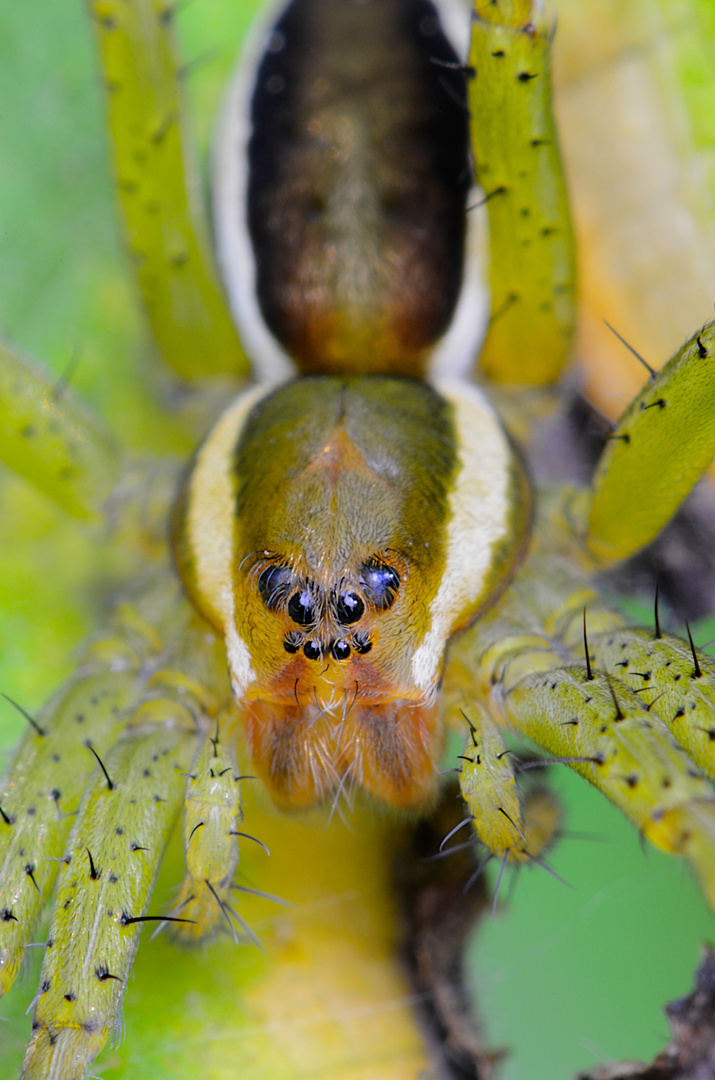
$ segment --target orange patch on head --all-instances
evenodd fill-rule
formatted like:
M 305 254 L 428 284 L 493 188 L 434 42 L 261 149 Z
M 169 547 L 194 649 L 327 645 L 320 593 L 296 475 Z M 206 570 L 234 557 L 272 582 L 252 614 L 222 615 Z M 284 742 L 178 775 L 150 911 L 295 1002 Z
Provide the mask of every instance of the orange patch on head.
M 344 793 L 349 795 L 354 788 L 361 788 L 380 801 L 401 810 L 419 810 L 432 801 L 437 789 L 436 767 L 442 750 L 443 733 L 436 706 L 403 701 L 377 706 L 354 704 L 347 698 L 333 709 L 321 708 L 318 703 L 300 702 L 281 704 L 264 700 L 247 703 L 244 708 L 246 730 L 254 764 L 275 802 L 286 809 L 306 809 Z
M 330 487 L 334 489 L 340 478 L 349 473 L 359 473 L 371 476 L 364 454 L 349 437 L 343 426 L 336 426 L 333 431 L 329 432 L 324 441 L 307 464 L 303 472 L 308 475 L 325 469 Z

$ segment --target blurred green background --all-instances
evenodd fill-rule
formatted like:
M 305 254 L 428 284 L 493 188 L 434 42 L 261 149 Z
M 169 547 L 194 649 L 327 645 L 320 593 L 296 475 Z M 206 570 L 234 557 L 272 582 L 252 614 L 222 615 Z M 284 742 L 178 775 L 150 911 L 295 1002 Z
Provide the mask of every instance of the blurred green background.
M 136 449 L 185 448 L 184 438 L 169 421 L 158 428 L 150 401 L 158 383 L 148 364 L 142 321 L 126 271 L 108 175 L 100 96 L 88 16 L 79 0 L 25 0 L 0 6 L 0 326 L 7 335 L 59 373 L 77 359 L 73 383 L 124 441 Z M 668 1041 L 662 1003 L 689 991 L 701 941 L 713 937 L 713 921 L 683 864 L 642 846 L 617 812 L 564 768 L 549 773 L 567 808 L 566 828 L 576 838 L 564 840 L 549 860 L 570 889 L 537 868 L 522 871 L 513 885 L 507 911 L 484 923 L 470 953 L 470 978 L 491 1045 L 510 1048 L 503 1075 L 510 1080 L 564 1080 L 579 1069 L 620 1057 L 650 1058 Z M 97 536 L 66 520 L 14 477 L 0 476 L 0 689 L 33 710 L 69 670 L 70 652 L 101 616 L 122 573 L 121 556 L 106 550 Z M 212 121 L 238 43 L 257 5 L 254 0 L 195 0 L 179 18 L 186 59 L 196 60 L 187 83 L 201 155 L 205 157 Z M 187 1002 L 204 975 L 192 954 L 173 959 L 170 945 L 145 943 L 125 1008 L 132 1053 L 121 1047 L 96 1065 L 97 1075 L 144 1080 L 159 1075 L 149 1047 L 165 1023 L 162 978 L 170 966 L 173 1000 Z M 671 46 L 680 97 L 671 106 L 686 112 L 691 140 L 682 151 L 696 150 L 712 164 L 712 118 L 715 114 L 715 75 L 707 42 L 714 23 L 712 2 L 624 3 L 638 25 L 647 26 L 650 15 L 677 14 Z M 17 1069 L 30 1022 L 22 1015 L 34 992 L 35 970 L 0 1007 L 0 1076 Z M 553 4 L 570 23 L 608 18 L 609 4 L 589 0 Z M 9 752 L 23 724 L 10 707 L 0 702 L 0 751 Z M 175 1009 L 162 1034 L 180 1041 L 181 1015 Z M 715 635 L 713 624 L 696 627 L 696 640 L 704 641 Z M 182 1077 L 179 1049 L 173 1076 Z

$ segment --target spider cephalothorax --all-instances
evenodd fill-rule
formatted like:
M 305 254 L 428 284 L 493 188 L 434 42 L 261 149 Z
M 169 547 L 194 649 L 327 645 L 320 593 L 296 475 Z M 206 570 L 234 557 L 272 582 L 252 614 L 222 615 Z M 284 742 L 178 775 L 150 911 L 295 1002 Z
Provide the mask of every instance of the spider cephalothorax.
M 312 377 L 271 392 L 253 392 L 229 408 L 204 443 L 186 485 L 176 529 L 178 562 L 194 601 L 226 636 L 234 693 L 245 708 L 255 762 L 284 802 L 300 805 L 322 799 L 347 782 L 404 806 L 417 805 L 432 795 L 443 732 L 435 699 L 446 639 L 474 616 L 504 585 L 524 545 L 530 500 L 520 463 L 492 410 L 475 390 L 459 398 L 404 379 Z M 213 555 L 207 561 L 205 537 L 211 537 Z M 472 538 L 467 552 L 461 542 L 469 530 Z

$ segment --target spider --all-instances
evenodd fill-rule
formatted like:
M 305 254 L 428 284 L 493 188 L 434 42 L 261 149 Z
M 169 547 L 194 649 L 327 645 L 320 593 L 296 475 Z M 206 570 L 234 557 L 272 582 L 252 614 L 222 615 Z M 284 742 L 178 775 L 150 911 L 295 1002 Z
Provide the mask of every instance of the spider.
M 304 572 L 296 571 L 295 563 L 275 556 L 281 553 L 256 549 L 247 554 L 247 585 L 254 590 L 251 594 L 251 603 L 264 603 L 267 609 L 283 622 L 283 649 L 290 657 L 300 652 L 307 662 L 322 660 L 328 649 L 333 653 L 333 660 L 337 663 L 346 663 L 347 657 L 337 655 L 335 650 L 344 649 L 367 656 L 369 646 L 377 647 L 369 637 L 361 638 L 362 630 L 354 625 L 361 622 L 365 612 L 360 612 L 360 616 L 353 619 L 360 606 L 368 605 L 368 614 L 377 626 L 378 612 L 387 613 L 400 601 L 400 590 L 404 590 L 409 584 L 410 571 L 409 562 L 390 553 L 395 549 L 387 548 L 366 554 L 353 576 L 339 581 L 317 582 Z M 264 807 L 261 812 L 269 814 L 262 834 L 258 828 L 259 839 L 267 838 L 271 827 L 268 822 L 279 823 L 278 831 L 283 840 L 270 839 L 274 863 L 278 863 L 279 869 L 271 876 L 271 870 L 266 870 L 259 860 L 260 850 L 253 854 L 241 849 L 241 869 L 247 868 L 252 880 L 256 880 L 261 888 L 265 886 L 274 888 L 276 892 L 284 892 L 288 875 L 289 854 L 294 844 L 296 852 L 302 851 L 301 862 L 308 862 L 312 871 L 310 885 L 313 890 L 318 891 L 318 884 L 314 879 L 315 873 L 314 866 L 332 862 L 335 870 L 335 859 L 330 859 L 327 848 L 331 841 L 337 849 L 345 847 L 345 843 L 337 843 L 335 830 L 338 826 L 333 826 L 334 831 L 318 850 L 319 859 L 306 854 L 308 829 L 299 822 L 288 822 L 283 819 L 272 819 L 268 810 Z M 157 702 L 163 700 L 162 694 L 175 705 L 177 700 L 185 716 L 184 724 L 197 724 L 197 709 L 216 714 L 216 705 L 195 696 L 195 686 L 182 683 L 179 677 L 171 686 L 159 678 L 141 706 L 149 714 L 158 707 Z M 356 819 L 361 842 L 360 861 L 364 870 L 368 849 L 378 847 L 385 848 L 388 842 L 385 835 L 385 826 L 376 825 L 372 813 Z M 138 612 L 126 617 L 125 636 L 129 634 L 129 649 L 140 650 L 152 647 L 151 626 L 146 625 L 146 616 Z M 225 746 L 231 726 L 231 719 L 228 715 L 220 717 L 220 723 L 206 731 L 206 735 L 213 735 L 214 743 L 204 745 L 209 757 L 226 753 Z M 98 855 L 87 846 L 85 856 L 86 860 L 85 873 L 89 880 L 95 882 L 108 880 L 108 873 Z M 192 923 L 185 923 L 185 933 L 192 934 L 190 927 L 204 920 L 214 919 L 223 912 L 219 898 L 214 896 L 205 912 L 191 912 L 199 917 Z M 377 941 L 379 935 L 374 928 L 363 928 L 362 940 L 355 931 L 355 942 L 366 941 L 370 943 L 369 953 L 376 957 L 379 952 Z M 111 984 L 117 981 L 109 967 L 103 967 L 97 964 L 93 972 L 98 983 L 111 988 Z M 294 762 L 284 775 L 304 793 L 308 791 L 307 800 L 314 794 L 309 790 L 310 781 L 297 785 L 296 780 L 298 762 Z M 220 662 L 216 660 L 215 680 L 204 677 L 197 680 L 201 687 L 213 687 L 215 693 L 219 693 L 221 674 Z M 110 635 L 99 639 L 90 647 L 94 650 L 93 656 L 99 656 L 103 649 L 108 650 L 112 648 L 112 640 Z M 253 1051 L 259 1054 L 262 1067 L 271 1061 L 271 1053 L 276 1053 L 275 1048 L 271 1051 L 263 1042 Z M 507 845 L 510 851 L 518 851 L 523 830 L 515 826 L 517 833 L 511 833 Z M 253 975 L 259 986 L 261 972 L 256 972 L 257 960 L 247 960 L 243 976 Z M 102 774 L 96 772 L 98 785 L 106 784 L 106 791 L 110 793 L 114 790 L 114 782 L 109 774 L 102 780 Z M 246 906 L 254 902 L 244 895 L 241 902 L 240 915 L 247 922 L 253 921 L 246 911 Z M 290 801 L 285 792 L 285 784 L 282 792 L 278 783 L 273 783 L 273 791 L 276 798 Z M 160 755 L 165 748 L 159 740 L 153 740 L 150 756 Z M 135 838 L 126 841 L 129 846 L 135 845 L 134 852 L 138 859 L 145 858 L 138 853 L 144 847 Z M 35 867 L 31 867 L 30 872 L 26 872 L 29 889 L 33 888 L 33 883 L 39 875 Z M 241 786 L 242 796 L 246 802 L 245 814 L 247 822 L 251 805 L 248 794 Z M 357 957 L 351 954 L 346 960 L 346 967 L 357 969 Z M 385 778 L 378 777 L 376 784 L 378 796 L 385 788 Z M 468 705 L 468 697 L 462 701 L 473 725 L 477 723 Z M 158 486 L 158 500 L 162 497 L 162 475 L 153 478 Z M 185 690 L 184 699 L 194 698 L 189 707 L 181 705 L 181 689 Z M 56 797 L 57 821 L 62 817 L 62 801 Z M 594 613 L 591 629 L 593 636 L 597 633 L 597 613 Z M 124 917 L 125 929 L 129 929 L 133 913 L 122 913 L 119 918 L 130 915 L 130 923 Z M 338 889 L 339 873 L 335 873 L 332 880 L 332 889 Z M 392 802 L 400 802 L 400 796 L 394 790 L 389 797 Z M 418 780 L 419 768 L 412 768 L 409 777 Z M 407 1053 L 417 1053 L 406 1036 Z M 313 707 L 312 702 L 301 706 L 298 699 L 298 707 L 302 707 L 303 713 Z M 137 784 L 146 769 L 152 767 L 145 764 L 137 775 Z M 293 827 L 300 835 L 300 840 L 291 841 Z M 121 513 L 124 502 L 123 498 L 116 505 L 117 514 Z M 266 766 L 264 761 L 264 771 L 270 784 L 270 766 Z M 277 995 L 281 987 L 280 982 L 273 987 L 272 994 Z M 354 709 L 346 710 L 343 701 L 343 713 L 349 718 Z M 392 413 L 396 414 L 397 402 L 391 398 Z M 70 1009 L 76 1003 L 63 995 Z M 617 685 L 615 707 L 618 708 L 618 694 L 622 692 Z M 148 589 L 165 588 L 149 582 Z M 225 1056 L 227 1048 L 221 1047 L 218 1056 Z M 354 846 L 351 850 L 353 860 L 358 858 Z M 343 862 L 347 862 L 345 852 L 341 851 L 340 856 Z M 186 771 L 195 770 L 195 761 L 192 767 L 190 761 Z M 283 852 L 276 848 L 276 843 L 283 843 Z M 499 683 L 502 689 L 508 684 L 500 678 Z M 258 1008 L 254 999 L 248 996 L 248 1000 L 252 1000 L 254 1009 Z M 573 764 L 588 765 L 590 762 L 580 761 Z M 264 910 L 260 909 L 260 917 L 266 917 Z M 429 769 L 422 770 L 422 780 Z M 42 724 L 42 713 L 36 723 Z M 89 705 L 97 706 L 90 697 Z M 498 843 L 493 839 L 493 847 L 498 848 Z M 15 922 L 10 916 L 5 923 Z M 276 941 L 280 940 L 280 930 L 276 935 Z M 310 651 L 315 652 L 320 656 L 311 656 Z M 211 404 L 206 406 L 206 412 L 212 408 Z M 288 945 L 283 942 L 285 950 L 289 951 Z M 161 603 L 166 599 L 162 592 Z M 194 821 L 191 830 L 199 823 Z M 472 734 L 472 744 L 477 737 Z M 431 407 L 428 414 L 434 414 Z M 228 762 L 232 769 L 234 762 Z M 121 659 L 126 660 L 126 652 Z M 179 909 L 177 917 L 182 917 Z M 393 1026 L 400 1030 L 396 1022 Z M 121 788 L 122 784 L 118 782 L 117 787 Z M 221 758 L 222 765 L 227 763 Z M 156 611 L 152 603 L 152 612 Z M 499 752 L 493 756 L 499 758 Z M 351 780 L 348 774 L 347 784 Z M 74 993 L 70 989 L 69 997 Z M 255 558 L 256 552 L 261 556 Z M 83 767 L 89 772 L 89 767 Z M 379 629 L 375 633 L 379 636 Z M 432 754 L 430 760 L 436 755 Z

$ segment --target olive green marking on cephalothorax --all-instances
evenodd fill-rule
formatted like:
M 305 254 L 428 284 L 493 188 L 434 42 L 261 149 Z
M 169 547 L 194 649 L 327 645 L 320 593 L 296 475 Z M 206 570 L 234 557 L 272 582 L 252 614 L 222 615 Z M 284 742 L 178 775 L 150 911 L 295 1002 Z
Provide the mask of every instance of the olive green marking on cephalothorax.
M 466 83 L 457 57 L 440 28 L 437 12 L 430 0 L 385 0 L 359 5 L 350 0 L 292 0 L 276 23 L 257 72 L 252 104 L 253 133 L 249 145 L 248 218 L 255 253 L 258 299 L 267 323 L 304 372 L 421 374 L 427 349 L 446 329 L 460 289 L 464 245 L 466 197 L 471 180 L 467 143 Z
M 474 15 L 470 64 L 475 73 L 468 86 L 474 160 L 478 182 L 484 190 L 489 219 L 490 253 L 491 322 L 479 363 L 486 376 L 500 382 L 542 384 L 554 381 L 566 363 L 575 323 L 575 251 L 565 183 L 551 104 L 550 55 L 552 25 L 531 3 L 498 4 L 478 1 Z
M 238 557 L 266 549 L 284 553 L 293 562 L 327 583 L 355 560 L 356 550 L 366 557 L 389 549 L 398 550 L 425 573 L 439 561 L 440 538 L 457 457 L 449 405 L 431 387 L 406 380 L 381 377 L 354 379 L 305 378 L 277 389 L 256 406 L 244 425 L 235 451 L 237 543 Z
M 602 562 L 613 562 L 629 557 L 652 540 L 668 521 L 715 455 L 715 322 L 711 322 L 691 337 L 663 368 L 651 379 L 622 415 L 601 456 L 593 481 L 593 498 L 589 509 L 585 538 L 589 548 Z M 647 497 L 642 493 L 647 480 Z
M 63 864 L 50 931 L 53 947 L 45 952 L 33 1022 L 33 1033 L 23 1065 L 27 1075 L 66 1075 L 59 1066 L 71 1058 L 80 1076 L 118 1026 L 121 999 L 138 943 L 138 935 L 159 865 L 180 808 L 194 741 L 192 734 L 185 731 L 186 713 L 175 705 L 175 728 L 149 724 L 127 735 L 107 756 L 106 766 L 115 783 L 111 790 L 101 776 L 84 798 L 68 841 L 69 866 Z M 144 705 L 143 717 L 148 720 L 151 709 Z
M 615 629 L 591 639 L 591 651 L 596 665 L 603 670 L 617 674 L 618 678 L 632 688 L 651 712 L 663 720 L 678 742 L 705 773 L 715 780 L 715 663 L 708 657 L 696 651 L 695 655 L 688 644 L 669 635 L 654 636 L 651 631 L 632 629 Z
M 236 624 L 241 637 L 253 636 L 252 651 L 266 671 L 277 675 L 285 661 L 284 634 L 305 624 L 306 639 L 294 642 L 301 648 L 315 637 L 321 652 L 328 653 L 335 642 L 344 640 L 358 652 L 368 653 L 371 641 L 352 635 L 378 623 L 389 639 L 381 655 L 395 679 L 394 691 L 411 680 L 406 652 L 398 640 L 398 630 L 415 643 L 423 637 L 429 621 L 429 606 L 439 587 L 444 561 L 449 492 L 457 462 L 451 407 L 433 388 L 413 381 L 383 377 L 352 378 L 309 377 L 275 390 L 254 408 L 243 428 L 235 450 L 236 495 L 235 518 Z M 280 603 L 272 605 L 285 624 L 282 634 L 278 620 L 266 619 L 267 605 L 259 586 L 262 573 L 273 566 L 286 568 Z M 350 624 L 340 612 L 352 594 L 363 607 L 362 617 Z

